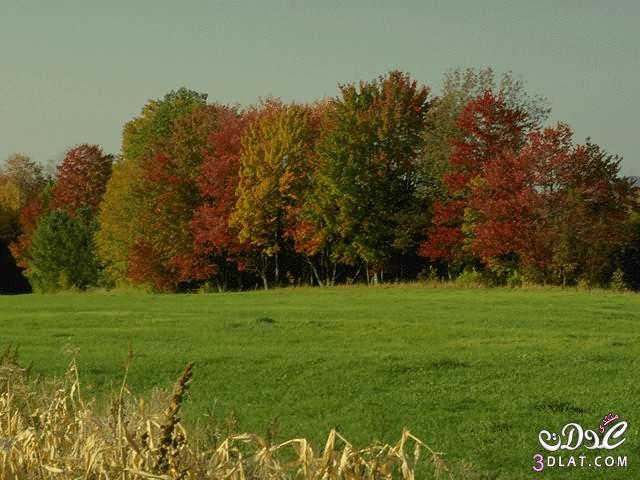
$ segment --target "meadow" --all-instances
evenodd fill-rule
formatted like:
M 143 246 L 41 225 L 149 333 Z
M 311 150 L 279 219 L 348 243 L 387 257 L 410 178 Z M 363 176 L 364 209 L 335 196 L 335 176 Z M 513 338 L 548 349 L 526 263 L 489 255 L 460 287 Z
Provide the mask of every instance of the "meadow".
M 307 288 L 220 294 L 166 295 L 110 292 L 0 297 L 0 344 L 19 345 L 22 361 L 32 362 L 35 376 L 50 377 L 62 375 L 74 350 L 86 394 L 102 398 L 120 386 L 129 345 L 135 354 L 127 383 L 136 394 L 149 395 L 154 388 L 170 388 L 188 361 L 195 361 L 193 380 L 183 414 L 186 423 L 203 429 L 211 418 L 222 424 L 233 416 L 243 431 L 270 432 L 281 438 L 306 437 L 320 444 L 334 427 L 354 443 L 395 442 L 405 426 L 434 449 L 443 451 L 457 478 L 515 479 L 532 477 L 533 455 L 539 452 L 538 431 L 558 431 L 571 420 L 596 431 L 603 416 L 612 412 L 629 421 L 625 443 L 613 452 L 629 456 L 627 469 L 548 469 L 539 475 L 546 478 L 638 478 L 640 474 L 640 384 L 640 295 L 625 293 L 547 289 L 429 288 L 415 284 L 403 286 Z

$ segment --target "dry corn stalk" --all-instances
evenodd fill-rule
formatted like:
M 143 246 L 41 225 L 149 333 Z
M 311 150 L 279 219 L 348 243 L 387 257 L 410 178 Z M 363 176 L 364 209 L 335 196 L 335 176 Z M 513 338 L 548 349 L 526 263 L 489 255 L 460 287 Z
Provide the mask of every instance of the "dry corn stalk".
M 98 414 L 95 401 L 85 402 L 80 393 L 80 381 L 75 361 L 71 362 L 66 376 L 51 387 L 49 391 L 38 392 L 35 385 L 26 381 L 27 370 L 19 366 L 16 357 L 5 353 L 0 359 L 0 480 L 47 479 L 124 480 L 151 479 L 274 480 L 414 480 L 421 450 L 428 452 L 431 461 L 423 463 L 422 475 L 452 478 L 442 457 L 405 429 L 396 445 L 379 445 L 357 450 L 335 430 L 331 430 L 323 450 L 317 452 L 306 439 L 299 438 L 272 445 L 268 439 L 248 433 L 227 436 L 212 450 L 192 446 L 178 415 L 191 378 L 193 364 L 188 364 L 175 386 L 169 404 L 165 409 L 149 407 L 142 399 L 135 402 L 126 388 L 126 375 L 110 415 Z

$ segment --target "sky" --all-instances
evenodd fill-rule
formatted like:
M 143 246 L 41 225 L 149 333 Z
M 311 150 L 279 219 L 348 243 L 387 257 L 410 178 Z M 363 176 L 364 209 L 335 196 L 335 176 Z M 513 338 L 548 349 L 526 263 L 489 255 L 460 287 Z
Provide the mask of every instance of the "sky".
M 580 143 L 589 137 L 609 152 L 623 156 L 622 174 L 640 176 L 640 133 L 637 126 L 640 109 L 640 1 L 543 0 L 529 1 L 372 1 L 194 1 L 139 0 L 98 2 L 90 0 L 0 1 L 0 160 L 12 152 L 25 152 L 40 162 L 59 159 L 67 148 L 80 143 L 97 143 L 110 153 L 119 153 L 123 124 L 138 114 L 147 101 L 183 86 L 209 94 L 209 101 L 246 105 L 272 95 L 287 100 L 307 101 L 336 95 L 338 84 L 371 79 L 392 69 L 404 70 L 438 94 L 444 73 L 454 67 L 492 67 L 498 72 L 510 71 L 525 82 L 528 91 L 546 96 L 552 107 L 550 123 L 561 121 L 571 124 Z

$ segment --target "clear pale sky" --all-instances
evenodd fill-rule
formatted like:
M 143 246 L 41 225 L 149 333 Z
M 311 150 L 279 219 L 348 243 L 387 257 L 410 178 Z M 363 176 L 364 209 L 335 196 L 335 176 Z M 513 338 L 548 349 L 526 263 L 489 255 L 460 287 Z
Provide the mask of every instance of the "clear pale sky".
M 27 152 L 40 161 L 58 158 L 65 149 L 80 142 L 97 143 L 110 153 L 119 152 L 122 125 L 139 112 L 144 103 L 182 85 L 208 94 L 211 101 L 246 104 L 271 94 L 287 100 L 307 101 L 337 94 L 337 84 L 372 78 L 393 68 L 407 71 L 438 93 L 443 73 L 451 67 L 493 67 L 497 72 L 510 71 L 526 80 L 528 90 L 548 97 L 552 107 L 551 122 L 566 121 L 573 127 L 580 142 L 588 136 L 612 153 L 622 154 L 624 174 L 640 175 L 640 132 L 637 124 L 640 111 L 640 2 L 636 1 L 428 1 L 246 1 L 242 2 L 134 0 L 126 1 L 0 1 L 0 160 L 13 151 Z

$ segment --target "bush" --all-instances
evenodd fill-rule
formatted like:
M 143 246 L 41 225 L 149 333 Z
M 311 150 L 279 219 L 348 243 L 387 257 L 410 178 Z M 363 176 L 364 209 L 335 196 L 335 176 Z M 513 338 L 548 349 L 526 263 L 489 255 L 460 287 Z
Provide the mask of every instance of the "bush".
M 482 273 L 474 269 L 470 270 L 466 268 L 455 280 L 456 284 L 464 286 L 481 286 L 486 285 L 486 280 L 482 274 Z
M 577 289 L 582 290 L 590 290 L 592 287 L 591 283 L 586 279 L 584 278 L 579 279 L 579 280 L 576 285 Z
M 611 277 L 610 283 L 609 285 L 611 289 L 618 291 L 622 291 L 627 289 L 624 277 L 624 273 L 621 269 L 616 269 L 613 273 Z
M 425 268 L 418 273 L 417 278 L 418 282 L 431 283 L 435 283 L 441 280 L 438 274 L 438 270 L 432 265 L 427 268 Z
M 512 270 L 508 275 L 505 282 L 506 286 L 512 288 L 517 288 L 522 286 L 523 282 L 523 278 L 520 274 L 518 270 Z

